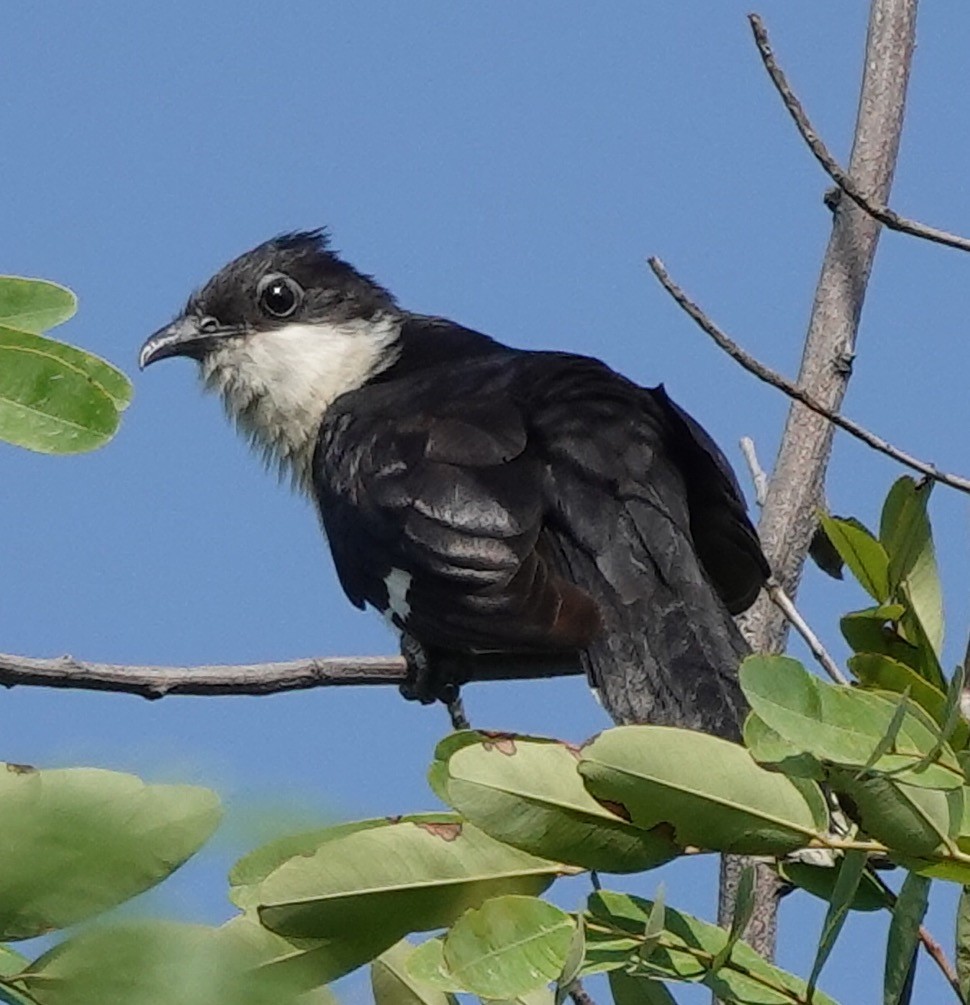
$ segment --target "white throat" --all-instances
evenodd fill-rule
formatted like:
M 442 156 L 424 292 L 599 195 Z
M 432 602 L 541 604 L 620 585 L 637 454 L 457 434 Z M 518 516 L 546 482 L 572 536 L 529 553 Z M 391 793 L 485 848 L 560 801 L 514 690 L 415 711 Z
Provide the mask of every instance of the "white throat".
M 395 360 L 395 354 L 390 349 L 400 332 L 400 318 L 387 314 L 373 319 L 319 324 L 294 323 L 278 329 L 238 338 L 231 337 L 204 357 L 200 368 L 207 388 L 219 392 L 230 417 L 269 463 L 303 489 L 309 487 L 312 457 L 320 424 L 327 409 L 340 395 L 356 389 Z

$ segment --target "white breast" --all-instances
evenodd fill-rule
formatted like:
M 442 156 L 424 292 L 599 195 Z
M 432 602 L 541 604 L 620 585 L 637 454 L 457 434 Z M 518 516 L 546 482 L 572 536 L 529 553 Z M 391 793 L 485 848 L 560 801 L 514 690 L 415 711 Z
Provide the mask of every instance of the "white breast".
M 395 360 L 392 347 L 400 332 L 400 319 L 391 314 L 373 319 L 321 324 L 290 324 L 275 330 L 230 339 L 207 355 L 201 365 L 206 388 L 219 392 L 230 416 L 270 464 L 303 488 L 308 488 L 313 449 L 324 413 L 339 396 L 356 389 Z

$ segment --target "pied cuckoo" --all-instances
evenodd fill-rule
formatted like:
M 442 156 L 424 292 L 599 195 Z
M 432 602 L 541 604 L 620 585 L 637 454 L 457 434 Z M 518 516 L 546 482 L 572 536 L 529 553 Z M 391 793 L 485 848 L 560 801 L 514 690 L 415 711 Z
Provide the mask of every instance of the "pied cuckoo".
M 219 393 L 230 416 L 266 460 L 308 494 L 318 509 L 343 589 L 354 605 L 376 607 L 400 632 L 412 679 L 404 692 L 426 701 L 455 691 L 436 666 L 481 654 L 514 654 L 517 661 L 557 656 L 577 658 L 619 721 L 651 721 L 737 737 L 744 708 L 736 671 L 747 650 L 731 616 L 751 606 L 769 572 L 735 477 L 723 455 L 706 432 L 659 387 L 642 388 L 593 358 L 561 352 L 518 350 L 443 318 L 415 314 L 400 308 L 390 293 L 332 251 L 324 230 L 283 234 L 236 258 L 191 296 L 182 314 L 144 342 L 140 366 L 174 355 L 197 360 L 205 386 Z

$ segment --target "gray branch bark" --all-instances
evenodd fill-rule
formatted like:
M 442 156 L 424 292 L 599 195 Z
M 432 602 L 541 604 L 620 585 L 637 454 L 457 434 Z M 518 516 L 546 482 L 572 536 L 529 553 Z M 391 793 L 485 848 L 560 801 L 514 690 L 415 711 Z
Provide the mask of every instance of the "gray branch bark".
M 844 198 L 835 209 L 832 235 L 822 264 L 797 384 L 831 411 L 838 411 L 849 380 L 860 316 L 881 227 L 880 223 L 851 201 Z M 849 174 L 859 188 L 879 204 L 887 204 L 900 142 L 908 81 L 915 42 L 917 0 L 872 0 L 860 97 Z M 834 427 L 824 418 L 793 401 L 770 482 L 759 528 L 763 545 L 778 582 L 789 596 L 795 598 L 823 494 L 824 479 L 831 452 Z M 770 870 L 760 866 L 756 907 L 745 939 L 768 956 L 774 953 L 777 924 L 776 882 Z M 788 622 L 763 594 L 745 620 L 745 635 L 756 652 L 781 652 L 787 640 Z M 734 857 L 723 859 L 719 920 L 729 924 L 742 863 Z

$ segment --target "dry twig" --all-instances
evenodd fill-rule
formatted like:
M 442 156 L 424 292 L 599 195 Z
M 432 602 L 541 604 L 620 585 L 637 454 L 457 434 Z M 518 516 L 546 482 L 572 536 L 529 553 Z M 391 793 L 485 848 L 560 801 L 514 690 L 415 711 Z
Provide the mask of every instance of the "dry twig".
M 970 493 L 970 479 L 939 470 L 934 464 L 915 457 L 891 445 L 887 441 L 836 411 L 827 407 L 806 391 L 764 364 L 737 344 L 672 280 L 662 261 L 656 257 L 649 257 L 648 264 L 664 288 L 680 306 L 714 342 L 746 370 L 808 408 L 869 446 L 928 478 L 963 492 Z
M 820 165 L 839 188 L 863 210 L 890 229 L 963 251 L 970 251 L 970 239 L 906 218 L 864 193 L 832 155 L 817 133 L 774 56 L 766 29 L 760 15 L 750 13 L 749 20 L 760 55 L 773 84 L 779 93 L 800 134 Z

